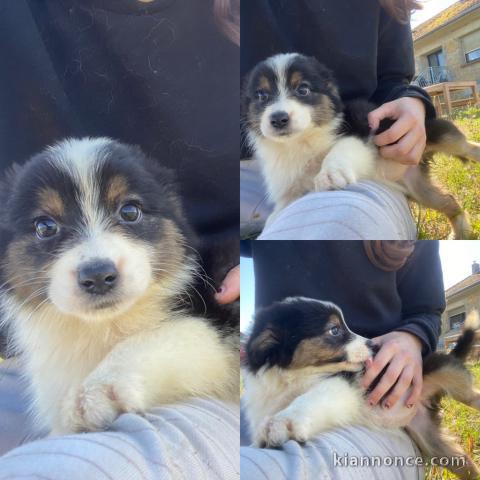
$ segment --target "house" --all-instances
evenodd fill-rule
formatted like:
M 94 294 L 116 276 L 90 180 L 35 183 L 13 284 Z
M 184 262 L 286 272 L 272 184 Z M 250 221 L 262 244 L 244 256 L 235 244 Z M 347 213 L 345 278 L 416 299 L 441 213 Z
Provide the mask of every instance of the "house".
M 417 84 L 423 87 L 444 82 L 459 82 L 475 80 L 480 85 L 480 0 L 460 0 L 427 21 L 417 26 L 413 32 Z
M 473 262 L 472 267 L 472 274 L 446 290 L 446 309 L 442 316 L 442 331 L 438 346 L 439 350 L 449 351 L 454 347 L 463 327 L 466 318 L 470 315 L 480 314 L 480 266 L 477 262 Z M 480 354 L 480 328 L 477 332 L 476 343 L 473 353 L 473 358 L 479 358 Z

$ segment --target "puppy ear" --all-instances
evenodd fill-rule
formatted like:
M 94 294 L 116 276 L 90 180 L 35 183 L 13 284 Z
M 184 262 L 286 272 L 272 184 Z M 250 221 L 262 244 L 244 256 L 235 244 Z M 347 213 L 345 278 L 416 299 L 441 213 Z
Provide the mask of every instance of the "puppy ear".
M 276 360 L 278 359 L 280 343 L 279 339 L 275 334 L 272 328 L 268 327 L 259 332 L 253 331 L 247 344 L 246 350 L 248 363 L 248 367 L 254 372 L 258 371 L 263 366 L 276 364 Z

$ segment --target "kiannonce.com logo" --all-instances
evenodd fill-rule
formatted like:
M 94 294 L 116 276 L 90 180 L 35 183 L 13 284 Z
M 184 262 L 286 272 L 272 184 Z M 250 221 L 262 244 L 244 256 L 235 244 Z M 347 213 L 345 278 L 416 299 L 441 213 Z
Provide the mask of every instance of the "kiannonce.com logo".
M 445 467 L 449 465 L 453 467 L 464 467 L 466 464 L 466 458 L 461 456 L 455 457 L 433 457 L 426 459 L 420 456 L 352 456 L 347 454 L 339 455 L 333 452 L 334 467 L 396 467 L 433 466 Z

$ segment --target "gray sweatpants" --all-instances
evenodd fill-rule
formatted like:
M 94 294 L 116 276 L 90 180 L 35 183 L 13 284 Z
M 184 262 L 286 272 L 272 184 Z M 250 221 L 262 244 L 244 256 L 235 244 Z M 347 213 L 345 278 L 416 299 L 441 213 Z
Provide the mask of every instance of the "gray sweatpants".
M 408 435 L 402 430 L 381 431 L 368 429 L 364 427 L 350 427 L 324 433 L 303 446 L 293 441 L 288 442 L 280 449 L 261 449 L 249 446 L 250 437 L 242 410 L 241 419 L 241 437 L 240 466 L 242 480 L 419 480 L 424 478 L 424 468 L 418 464 L 423 460 L 415 445 Z
M 0 363 L 0 456 L 0 480 L 103 480 L 208 480 L 212 479 L 227 480 L 239 479 L 239 413 L 237 405 L 229 405 L 216 400 L 195 399 L 174 405 L 168 405 L 154 408 L 144 416 L 129 414 L 121 415 L 113 424 L 109 431 L 40 439 L 19 445 L 32 437 L 27 418 L 22 386 L 16 365 L 11 360 Z
M 311 193 L 297 200 L 282 210 L 261 234 L 258 240 L 416 240 L 417 231 L 406 199 L 403 194 L 382 184 L 370 181 L 364 181 L 348 186 L 345 190 Z M 272 205 L 268 203 L 262 178 L 255 160 L 240 162 L 241 176 L 241 234 L 243 238 L 250 237 L 261 232 L 265 221 L 272 209 Z
M 269 450 L 243 446 L 239 454 L 239 418 L 238 407 L 213 400 L 197 399 L 179 404 L 154 408 L 144 417 L 132 414 L 125 414 L 119 417 L 108 431 L 33 440 L 32 427 L 28 424 L 22 386 L 17 367 L 13 361 L 5 361 L 0 366 L 0 480 L 65 480 L 102 480 L 183 480 L 238 479 L 241 471 L 241 480 L 288 480 L 349 479 L 416 480 L 424 477 L 422 468 L 393 466 L 387 463 L 414 457 L 418 454 L 409 437 L 401 431 L 376 432 L 360 427 L 344 429 L 325 434 L 303 446 L 289 441 L 282 450 Z M 382 464 L 378 466 L 351 467 L 345 463 L 378 456 Z M 249 444 L 248 433 L 242 421 L 242 444 Z

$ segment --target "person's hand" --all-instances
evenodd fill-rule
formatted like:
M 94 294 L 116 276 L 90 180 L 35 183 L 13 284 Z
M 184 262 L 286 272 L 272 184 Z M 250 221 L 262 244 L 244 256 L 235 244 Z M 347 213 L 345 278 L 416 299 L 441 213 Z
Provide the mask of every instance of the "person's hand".
M 421 99 L 409 97 L 405 97 L 386 103 L 369 113 L 368 120 L 370 128 L 374 131 L 378 129 L 381 120 L 388 118 L 396 121 L 389 129 L 374 137 L 374 142 L 380 149 L 380 153 L 383 158 L 393 160 L 406 165 L 417 165 L 421 160 L 426 144 L 425 116 L 426 112 L 425 105 Z
M 237 300 L 240 296 L 240 265 L 238 265 L 229 271 L 222 283 L 218 291 L 215 296 L 218 303 L 222 304 L 226 304 L 231 303 Z
M 387 364 L 389 365 L 378 384 L 368 396 L 367 400 L 371 406 L 375 406 L 394 385 L 392 390 L 382 403 L 385 408 L 392 408 L 411 385 L 413 389 L 405 403 L 408 408 L 412 408 L 420 398 L 423 383 L 422 372 L 422 357 L 421 353 L 422 347 L 421 341 L 415 335 L 405 332 L 391 332 L 371 340 L 381 348 L 374 358 L 366 361 L 366 372 L 360 384 L 367 389 L 372 382 L 377 377 Z

